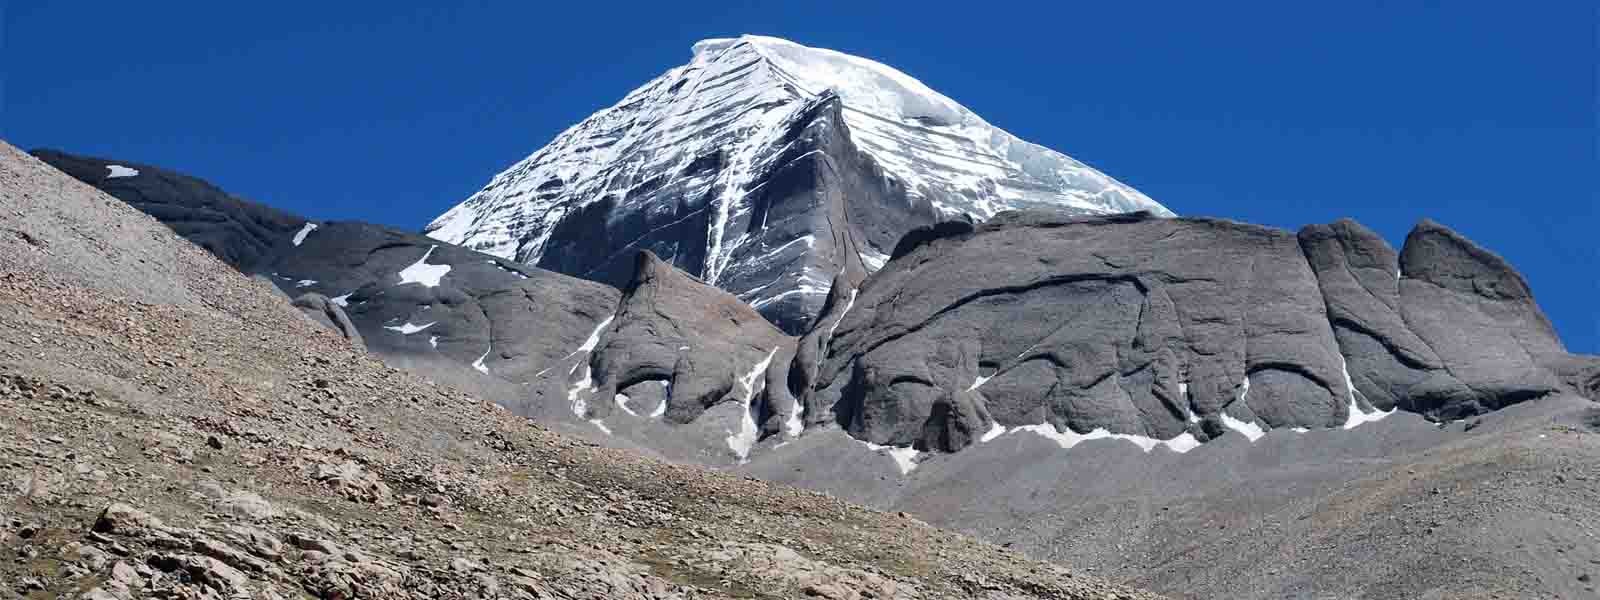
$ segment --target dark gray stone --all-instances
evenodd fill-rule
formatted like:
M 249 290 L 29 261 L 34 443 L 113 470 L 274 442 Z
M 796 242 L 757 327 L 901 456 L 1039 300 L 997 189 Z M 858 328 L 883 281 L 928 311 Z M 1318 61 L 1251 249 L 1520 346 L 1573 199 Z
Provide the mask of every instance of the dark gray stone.
M 1467 393 L 1451 390 L 1425 395 L 1420 407 L 1425 414 L 1445 419 L 1454 419 L 1498 409 L 1509 404 L 1544 396 L 1560 389 L 1560 382 L 1553 374 L 1538 365 L 1538 357 L 1566 352 L 1549 322 L 1536 305 L 1526 282 L 1501 258 L 1437 223 L 1425 219 L 1410 232 L 1399 258 L 1401 277 L 1399 284 L 1401 314 L 1408 328 L 1437 354 L 1447 374 L 1471 390 Z
M 680 425 L 694 421 L 705 410 L 723 402 L 745 400 L 744 379 L 771 354 L 773 359 L 750 388 L 757 394 L 765 383 L 776 380 L 781 388 L 783 367 L 793 355 L 793 341 L 754 310 L 731 295 L 701 282 L 661 260 L 648 250 L 637 254 L 635 274 L 618 307 L 615 318 L 605 330 L 588 363 L 596 389 L 593 398 L 612 399 L 619 390 L 630 397 L 642 385 L 669 381 L 665 419 Z M 611 414 L 612 402 L 587 402 L 587 418 L 603 419 Z
M 834 418 L 856 437 L 875 443 L 954 451 L 988 428 L 990 418 L 1007 427 L 1047 422 L 1084 433 L 1094 429 L 1168 439 L 1187 431 L 1206 438 L 1206 428 L 1189 423 L 1189 415 L 1214 422 L 1223 412 L 1270 427 L 1329 427 L 1343 423 L 1349 407 L 1336 344 L 1326 321 L 1317 282 L 1294 237 L 1286 232 L 1216 220 L 1151 218 L 1146 214 L 1087 219 L 1056 213 L 1006 212 L 968 232 L 932 232 L 863 284 L 856 301 L 835 330 L 814 329 L 799 345 L 826 349 L 792 367 L 812 422 Z M 1252 376 L 1248 397 L 1239 399 L 1245 375 Z M 980 373 L 992 378 L 973 390 Z M 840 319 L 832 310 L 818 322 Z
M 261 204 L 233 196 L 204 180 L 148 165 L 105 159 L 77 156 L 54 150 L 40 149 L 31 152 L 35 157 L 83 182 L 95 187 L 154 217 L 191 242 L 208 250 L 224 262 L 243 272 L 252 273 L 259 262 L 287 243 L 307 220 Z M 109 164 L 137 169 L 137 176 L 110 178 Z
M 315 293 L 307 293 L 295 298 L 291 303 L 297 308 L 315 320 L 339 334 L 354 345 L 362 348 L 366 347 L 359 331 L 340 305 L 332 302 L 324 295 Z

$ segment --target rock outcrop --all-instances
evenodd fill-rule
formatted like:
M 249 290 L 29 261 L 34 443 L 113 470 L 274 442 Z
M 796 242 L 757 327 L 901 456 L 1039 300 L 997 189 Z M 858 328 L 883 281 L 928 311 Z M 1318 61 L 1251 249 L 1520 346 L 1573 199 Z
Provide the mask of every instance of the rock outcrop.
M 614 321 L 604 334 L 586 367 L 593 370 L 598 398 L 610 398 L 620 393 L 630 398 L 650 394 L 654 390 L 667 390 L 665 408 L 640 406 L 640 410 L 661 410 L 664 418 L 675 423 L 691 423 L 706 409 L 725 401 L 748 400 L 768 382 L 767 365 L 784 365 L 793 354 L 793 340 L 767 322 L 761 315 L 729 294 L 695 280 L 646 251 L 639 253 L 633 281 L 625 292 Z M 590 404 L 590 410 L 600 415 L 609 414 L 609 403 Z
M 243 272 L 252 273 L 256 265 L 290 240 L 293 233 L 304 226 L 306 219 L 280 211 L 269 206 L 236 197 L 199 178 L 148 165 L 72 155 L 57 150 L 42 149 L 31 152 L 35 157 L 83 182 L 90 184 L 161 221 L 181 236 L 211 252 L 226 263 Z
M 1458 419 L 1544 395 L 1592 386 L 1587 359 L 1567 355 L 1520 277 L 1500 259 L 1432 221 L 1420 223 L 1399 255 L 1374 234 L 1351 221 L 1308 227 L 1298 234 L 1214 219 L 1162 219 L 1141 215 L 1081 218 L 1049 213 L 1006 212 L 981 225 L 958 223 L 919 230 L 900 244 L 894 261 L 851 293 L 854 302 L 832 305 L 804 340 L 792 369 L 792 391 L 803 398 L 808 422 L 835 420 L 855 437 L 873 443 L 953 452 L 1003 428 L 1045 426 L 1066 437 L 1105 433 L 1157 441 L 1206 440 L 1232 429 L 1253 438 L 1265 430 L 1351 427 L 1398 408 L 1441 420 Z

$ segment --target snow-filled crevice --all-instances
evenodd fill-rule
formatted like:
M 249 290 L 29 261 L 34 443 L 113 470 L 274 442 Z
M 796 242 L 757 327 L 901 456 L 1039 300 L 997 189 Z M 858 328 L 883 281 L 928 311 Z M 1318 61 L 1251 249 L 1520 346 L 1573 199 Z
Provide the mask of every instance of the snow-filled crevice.
M 1354 387 L 1345 359 L 1341 356 L 1341 368 L 1348 393 L 1348 410 L 1347 419 L 1342 428 L 1346 430 L 1352 429 L 1366 423 L 1377 422 L 1394 413 L 1397 409 L 1392 407 L 1388 412 L 1376 409 L 1369 413 L 1362 411 L 1357 400 L 1358 391 Z
M 748 462 L 748 456 L 756 441 L 759 433 L 754 416 L 753 400 L 764 386 L 764 374 L 779 348 L 775 347 L 767 355 L 738 381 L 743 390 L 739 427 L 737 432 L 729 431 L 726 442 L 741 464 Z
M 1265 430 L 1256 422 L 1246 422 L 1229 415 L 1225 407 L 1220 413 L 1221 421 L 1225 427 L 1246 437 L 1248 441 L 1252 443 L 1265 435 Z M 1249 377 L 1245 376 L 1239 387 L 1240 391 L 1236 401 L 1243 403 L 1246 400 L 1250 385 Z

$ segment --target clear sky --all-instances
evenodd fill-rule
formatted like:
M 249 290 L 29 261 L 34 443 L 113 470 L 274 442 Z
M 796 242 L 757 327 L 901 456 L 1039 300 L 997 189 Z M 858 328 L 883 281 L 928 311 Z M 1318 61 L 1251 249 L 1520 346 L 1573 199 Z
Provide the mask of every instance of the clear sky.
M 204 177 L 235 193 L 319 219 L 358 219 L 417 229 L 565 128 L 690 56 L 690 44 L 701 38 L 761 33 L 868 57 L 898 67 L 1022 138 L 1065 152 L 1130 184 L 1182 214 L 1219 216 L 1288 228 L 1352 216 L 1398 245 L 1415 220 L 1432 216 L 1509 259 L 1522 270 L 1571 349 L 1600 353 L 1600 129 L 1597 125 L 1597 8 L 1590 2 L 1307 3 L 984 2 L 653 2 L 475 3 L 336 2 L 224 3 L 0 1 L 0 137 L 26 149 L 44 147 L 160 165 Z

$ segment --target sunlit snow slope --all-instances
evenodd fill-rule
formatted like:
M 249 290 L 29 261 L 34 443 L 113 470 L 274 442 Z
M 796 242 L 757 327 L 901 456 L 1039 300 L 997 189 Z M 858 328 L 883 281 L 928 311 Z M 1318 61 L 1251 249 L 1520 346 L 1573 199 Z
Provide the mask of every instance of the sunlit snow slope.
M 550 144 L 496 176 L 485 188 L 427 225 L 428 235 L 492 254 L 597 280 L 617 279 L 639 249 L 646 249 L 761 308 L 797 297 L 804 306 L 784 309 L 813 317 L 845 254 L 855 254 L 869 272 L 882 265 L 897 236 L 924 222 L 967 214 L 980 220 L 1006 209 L 1046 205 L 1091 213 L 1145 210 L 1168 216 L 1171 212 L 1139 192 L 1067 156 L 1018 139 L 905 74 L 877 62 L 766 36 L 699 41 L 689 64 L 674 68 L 556 137 Z M 860 216 L 864 196 L 894 197 L 893 208 L 910 217 L 874 217 L 870 232 L 854 231 L 855 243 L 841 243 L 847 227 L 823 214 L 825 201 L 812 199 L 811 218 L 788 194 L 829 176 L 793 168 L 809 152 L 838 152 L 839 144 L 825 147 L 828 126 L 821 103 L 836 94 L 850 153 L 871 157 L 863 177 L 841 176 L 844 201 Z M 850 168 L 851 157 L 832 156 L 823 171 Z M 752 198 L 779 195 L 763 187 L 785 185 L 784 198 Z M 773 218 L 797 220 L 784 226 Z

